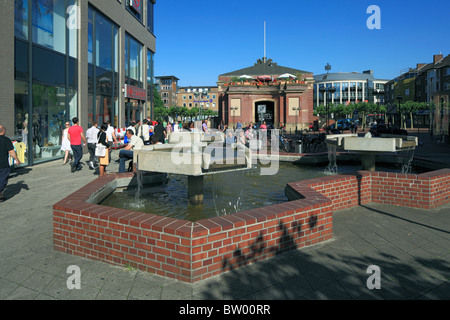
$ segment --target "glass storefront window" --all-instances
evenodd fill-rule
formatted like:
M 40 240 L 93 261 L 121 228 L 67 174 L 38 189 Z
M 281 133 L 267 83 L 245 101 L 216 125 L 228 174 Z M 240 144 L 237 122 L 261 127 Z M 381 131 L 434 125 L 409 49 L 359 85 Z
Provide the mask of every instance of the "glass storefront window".
M 118 53 L 119 39 L 118 27 L 108 19 L 93 8 L 89 7 L 88 16 L 88 78 L 89 96 L 88 117 L 90 126 L 94 120 L 100 124 L 105 121 L 110 121 L 117 124 L 118 104 L 118 87 L 119 79 L 118 75 L 119 63 Z
M 63 125 L 68 120 L 77 115 L 78 103 L 78 64 L 77 60 L 78 40 L 78 28 L 70 29 L 66 23 L 74 8 L 68 8 L 77 4 L 78 0 L 15 0 L 15 53 L 14 57 L 15 77 L 15 116 L 16 122 L 14 134 L 14 138 L 26 144 L 26 152 L 23 156 L 25 166 L 54 159 L 62 156 L 60 149 L 61 145 Z M 29 35 L 28 30 L 33 31 Z
M 63 86 L 65 83 L 65 69 L 66 59 L 65 55 L 49 50 L 41 47 L 33 46 L 33 80 L 38 81 L 42 83 L 55 85 L 59 85 Z
M 78 29 L 75 27 L 72 27 L 68 28 L 68 39 L 69 37 L 68 46 L 68 52 L 69 56 L 73 58 L 77 58 L 78 54 L 77 55 L 78 44 L 77 46 L 78 37 Z M 78 15 L 79 13 L 77 3 L 78 5 L 78 0 L 69 0 L 68 3 L 68 15 L 73 17 L 70 19 L 77 19 L 75 23 L 78 23 L 78 17 L 73 15 Z
M 114 39 L 112 37 L 112 24 L 104 18 L 101 15 L 97 14 L 95 20 L 95 41 L 96 61 L 96 65 L 101 68 L 107 70 L 112 70 L 113 60 L 113 44 Z
M 142 77 L 142 50 L 143 46 L 133 38 L 127 34 L 126 41 L 128 45 L 128 49 L 125 54 L 127 54 L 125 58 L 128 63 L 128 76 L 130 85 L 138 87 L 142 87 L 143 80 Z
M 15 18 L 15 37 L 26 40 L 28 40 L 28 16 L 29 0 L 15 0 L 14 14 Z
M 88 63 L 91 64 L 93 63 L 93 18 L 93 11 L 90 7 L 88 10 Z
M 15 122 L 14 135 L 13 139 L 19 141 L 24 142 L 27 146 L 28 138 L 27 134 L 28 132 L 28 123 L 29 119 L 28 108 L 28 82 L 16 80 L 15 83 L 15 90 L 14 94 L 15 100 Z
M 64 54 L 66 53 L 66 4 L 65 0 L 32 0 L 32 38 L 33 42 L 40 45 Z
M 147 99 L 148 109 L 150 112 L 148 113 L 151 118 L 153 115 L 153 109 L 152 111 L 153 103 L 153 92 L 154 72 L 154 61 L 153 63 L 154 54 L 151 50 L 147 50 Z
M 17 80 L 21 80 L 28 81 L 28 45 L 25 41 L 15 40 L 15 52 L 14 50 L 15 57 L 14 55 L 15 63 L 15 79 Z
M 49 159 L 61 155 L 60 150 L 62 138 L 62 133 L 66 119 L 65 110 L 60 107 L 65 105 L 65 87 L 60 87 L 38 84 L 33 84 L 33 96 L 31 122 L 31 126 L 33 158 L 35 163 Z

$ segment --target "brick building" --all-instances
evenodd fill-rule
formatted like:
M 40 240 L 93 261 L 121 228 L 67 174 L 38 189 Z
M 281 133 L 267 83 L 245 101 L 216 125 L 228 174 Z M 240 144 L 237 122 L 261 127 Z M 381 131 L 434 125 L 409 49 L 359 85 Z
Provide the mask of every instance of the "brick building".
M 414 126 L 429 126 L 433 134 L 442 137 L 442 141 L 450 141 L 449 133 L 450 119 L 449 115 L 450 89 L 450 55 L 445 57 L 441 54 L 435 54 L 431 63 L 423 63 L 417 64 L 416 68 L 409 70 L 398 77 L 386 83 L 385 92 L 385 98 L 388 109 L 388 113 L 398 113 L 397 109 L 398 103 L 402 103 L 409 101 L 425 102 L 434 107 L 429 110 L 423 110 L 416 113 L 414 119 Z
M 204 110 L 211 110 L 217 112 L 218 108 L 219 94 L 217 86 L 189 86 L 185 87 L 179 87 L 177 95 L 178 97 L 178 106 L 186 107 L 190 109 L 194 107 Z
M 219 75 L 217 84 L 219 89 L 219 118 L 230 128 L 234 128 L 239 120 L 243 124 L 252 122 L 257 123 L 264 121 L 269 125 L 276 127 L 281 123 L 285 125 L 287 130 L 294 130 L 308 127 L 313 121 L 313 76 L 311 72 L 280 66 L 271 59 L 264 58 L 258 60 L 253 66 Z M 284 79 L 278 77 L 285 74 L 290 74 L 296 77 Z
M 433 64 L 428 67 L 426 72 L 427 86 L 427 102 L 433 103 L 434 107 L 431 111 L 432 115 L 432 126 L 433 134 L 441 136 L 442 140 L 450 144 L 450 120 L 449 111 L 450 105 L 450 54 L 444 58 L 441 54 L 439 55 L 434 55 Z
M 168 108 L 178 105 L 177 90 L 178 92 L 178 83 L 179 79 L 174 76 L 156 76 L 155 79 L 155 84 L 159 94 L 163 102 L 165 107 Z

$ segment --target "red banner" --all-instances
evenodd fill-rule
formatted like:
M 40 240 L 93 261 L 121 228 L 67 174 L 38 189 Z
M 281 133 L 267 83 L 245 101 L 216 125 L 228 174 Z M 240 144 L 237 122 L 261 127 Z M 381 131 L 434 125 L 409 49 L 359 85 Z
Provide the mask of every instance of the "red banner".
M 128 85 L 125 85 L 125 98 L 135 99 L 137 100 L 141 100 L 145 101 L 147 98 L 147 91 L 144 89 Z
M 140 14 L 141 14 L 141 0 L 130 0 L 130 6 Z

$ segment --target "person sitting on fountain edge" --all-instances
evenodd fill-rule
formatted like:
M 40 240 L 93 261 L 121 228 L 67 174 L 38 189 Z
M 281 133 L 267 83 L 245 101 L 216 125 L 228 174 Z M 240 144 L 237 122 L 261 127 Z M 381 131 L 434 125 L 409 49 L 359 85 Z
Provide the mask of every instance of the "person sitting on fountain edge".
M 128 143 L 127 146 L 120 150 L 119 155 L 119 173 L 124 173 L 125 171 L 125 162 L 130 159 L 133 160 L 133 151 L 135 150 L 139 150 L 143 147 L 144 143 L 142 139 L 134 134 L 133 130 L 127 128 L 126 135 L 128 139 Z

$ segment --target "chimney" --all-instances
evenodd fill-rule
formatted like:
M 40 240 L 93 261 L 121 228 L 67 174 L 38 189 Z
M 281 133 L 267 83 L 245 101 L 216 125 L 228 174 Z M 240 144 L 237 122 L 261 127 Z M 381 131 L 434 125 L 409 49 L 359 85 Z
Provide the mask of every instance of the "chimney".
M 417 68 L 416 66 L 417 70 L 418 70 L 425 66 L 427 64 L 423 63 L 417 63 Z
M 439 61 L 443 59 L 443 55 L 441 54 L 437 54 L 439 55 L 434 55 L 433 58 L 433 64 L 435 64 Z

